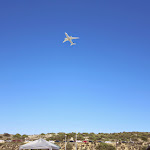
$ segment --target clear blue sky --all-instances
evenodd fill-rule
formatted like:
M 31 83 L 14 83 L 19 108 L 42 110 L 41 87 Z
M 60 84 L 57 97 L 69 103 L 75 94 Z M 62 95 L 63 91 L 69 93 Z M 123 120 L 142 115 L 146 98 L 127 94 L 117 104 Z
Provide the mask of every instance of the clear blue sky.
M 47 0 L 28 0 L 24 1 L 16 0 L 6 0 L 0 2 L 0 115 L 0 133 L 6 132 L 11 133 L 32 134 L 54 132 L 71 132 L 75 131 L 82 132 L 111 132 L 134 131 L 150 131 L 150 55 L 150 1 L 132 0 L 121 1 L 119 0 L 97 0 L 93 1 L 89 0 L 61 0 L 57 1 Z M 70 47 L 70 42 L 62 43 L 65 37 L 65 32 L 72 36 L 79 36 L 80 40 L 73 40 L 78 44 Z

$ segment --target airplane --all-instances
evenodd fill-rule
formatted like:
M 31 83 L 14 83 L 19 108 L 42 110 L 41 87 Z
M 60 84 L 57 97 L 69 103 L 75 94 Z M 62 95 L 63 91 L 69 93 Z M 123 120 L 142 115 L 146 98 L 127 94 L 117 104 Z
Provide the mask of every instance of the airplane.
M 72 44 L 69 46 L 76 45 L 76 43 L 73 43 L 72 40 L 75 39 L 79 39 L 79 37 L 74 37 L 70 36 L 65 32 L 66 37 L 63 42 L 63 43 L 67 41 L 68 41 Z

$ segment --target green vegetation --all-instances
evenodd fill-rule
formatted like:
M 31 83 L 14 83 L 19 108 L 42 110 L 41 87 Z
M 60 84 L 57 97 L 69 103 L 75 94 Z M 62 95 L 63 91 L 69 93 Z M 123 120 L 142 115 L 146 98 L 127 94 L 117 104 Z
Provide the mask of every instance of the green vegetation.
M 10 137 L 10 134 L 6 133 L 4 133 L 3 136 Z
M 120 133 L 97 133 L 99 134 L 91 133 L 80 133 L 79 136 L 79 141 L 81 137 L 81 139 L 84 139 L 84 137 L 88 137 L 90 141 L 91 140 L 94 141 L 99 140 L 106 141 L 110 140 L 111 141 L 117 141 L 115 140 L 120 141 L 118 140 L 123 141 L 130 141 L 130 140 L 134 141 L 138 141 L 138 139 L 140 139 L 144 141 L 145 141 L 149 140 L 147 139 L 150 138 L 150 133 L 146 132 L 124 132 Z
M 100 143 L 97 147 L 96 145 L 96 150 L 115 150 L 117 149 L 113 146 L 105 143 Z
M 28 135 L 24 134 L 23 136 L 22 134 L 22 139 L 28 138 Z
M 140 138 L 144 141 L 147 141 L 149 139 L 147 137 L 143 136 Z
M 97 133 L 99 134 L 91 133 L 79 133 L 77 134 L 78 140 L 82 140 L 83 142 L 83 140 L 88 139 L 92 141 L 121 141 L 119 142 L 124 141 L 128 142 L 131 141 L 136 141 L 134 142 L 141 140 L 146 142 L 150 137 L 150 133 L 148 132 L 123 132 L 119 133 Z M 64 132 L 60 132 L 56 134 L 53 133 L 51 137 L 46 140 L 54 140 L 63 141 L 65 140 L 65 133 Z M 70 140 L 71 136 L 75 141 L 76 133 L 74 132 L 70 133 L 68 133 L 66 134 L 67 136 L 67 141 Z
M 13 135 L 13 139 L 21 139 L 21 135 L 18 133 L 15 135 Z
M 25 140 L 26 137 L 27 139 L 28 135 L 24 134 L 25 135 L 21 135 L 18 133 L 15 135 L 13 135 L 13 139 L 17 140 L 21 140 L 19 139 L 24 140 Z
M 55 136 L 56 140 L 61 141 L 65 140 L 65 133 L 64 132 L 60 132 Z
M 84 135 L 82 133 L 78 133 L 77 136 L 79 141 L 80 140 L 82 140 L 80 141 L 85 140 Z
M 96 150 L 116 150 L 115 146 L 111 146 L 114 145 L 115 145 L 115 143 L 111 144 L 102 143 L 105 141 L 109 141 L 118 142 L 116 146 L 117 146 L 117 148 L 134 148 L 142 150 L 147 150 L 147 146 L 143 146 L 143 145 L 148 145 L 150 142 L 150 133 L 148 132 L 130 132 L 110 133 L 100 133 L 96 134 L 92 132 L 90 133 L 77 133 L 77 141 L 78 140 L 85 141 L 83 140 L 87 140 L 90 142 L 84 143 L 84 142 L 80 144 L 82 150 L 86 150 L 90 148 L 93 149 L 93 148 Z M 63 147 L 65 143 L 64 144 L 65 139 L 65 135 L 68 135 L 66 136 L 67 144 L 67 150 L 72 150 L 75 145 L 76 144 L 72 142 L 72 143 L 69 142 L 71 139 L 74 140 L 76 139 L 76 134 L 75 132 L 69 133 L 60 132 L 58 133 L 50 133 L 46 134 L 42 133 L 39 135 L 33 137 L 25 134 L 23 135 L 21 135 L 18 133 L 14 135 L 9 135 L 11 134 L 5 133 L 0 135 L 0 139 L 5 140 L 11 140 L 13 139 L 14 141 L 5 143 L 0 145 L 0 149 L 3 147 L 9 148 L 8 147 L 4 145 L 11 145 L 11 147 L 15 147 L 25 140 L 25 138 L 26 138 L 30 140 L 36 140 L 41 137 L 47 140 L 59 141 L 61 142 L 54 143 L 61 147 Z M 80 147 L 77 148 L 80 149 Z
M 77 133 L 74 132 L 66 134 L 67 136 L 67 140 L 69 140 L 72 136 L 75 141 L 75 138 L 76 134 Z
M 137 142 L 148 142 L 150 138 L 150 133 L 148 132 L 129 132 L 111 133 L 100 133 L 96 134 L 92 132 L 90 133 L 77 133 L 77 139 L 83 141 L 89 139 L 87 140 L 94 141 L 111 141 L 116 142 L 116 141 L 120 142 L 124 141 L 128 142 L 132 141 Z M 72 137 L 74 141 L 76 138 L 76 134 L 75 132 L 69 133 L 60 132 L 56 134 L 54 133 L 48 133 L 47 135 L 50 134 L 52 135 L 45 140 L 52 140 L 65 141 L 65 134 L 67 135 L 66 138 L 67 141 L 69 141 Z M 13 139 L 17 140 L 15 139 L 25 140 L 23 139 L 28 138 L 28 135 L 24 134 L 25 135 L 21 135 L 18 133 L 15 135 L 11 136 L 10 134 L 6 133 L 4 133 L 4 134 L 0 136 L 0 139 L 8 140 Z M 39 135 L 43 138 L 47 136 L 45 135 L 47 134 L 42 133 Z
M 65 139 L 65 133 L 64 132 L 60 132 L 57 134 L 52 134 L 52 136 L 46 139 L 47 141 L 52 140 L 64 141 Z

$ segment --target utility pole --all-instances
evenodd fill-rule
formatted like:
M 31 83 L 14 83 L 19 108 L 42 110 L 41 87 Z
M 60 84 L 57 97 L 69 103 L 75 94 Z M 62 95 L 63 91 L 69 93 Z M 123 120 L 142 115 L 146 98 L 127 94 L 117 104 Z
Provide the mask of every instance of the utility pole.
M 66 137 L 67 135 L 65 133 L 65 150 L 66 150 Z
M 77 150 L 77 131 L 76 134 L 76 143 L 75 146 L 76 144 L 75 150 Z

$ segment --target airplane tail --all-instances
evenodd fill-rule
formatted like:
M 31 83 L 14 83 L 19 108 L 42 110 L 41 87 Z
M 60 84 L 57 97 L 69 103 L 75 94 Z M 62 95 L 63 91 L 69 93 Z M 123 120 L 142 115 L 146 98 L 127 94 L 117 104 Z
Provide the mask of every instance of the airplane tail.
M 71 45 L 69 46 L 76 45 L 76 43 L 71 43 Z

